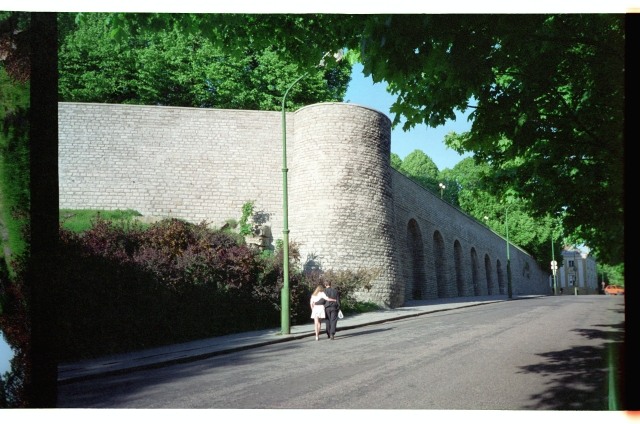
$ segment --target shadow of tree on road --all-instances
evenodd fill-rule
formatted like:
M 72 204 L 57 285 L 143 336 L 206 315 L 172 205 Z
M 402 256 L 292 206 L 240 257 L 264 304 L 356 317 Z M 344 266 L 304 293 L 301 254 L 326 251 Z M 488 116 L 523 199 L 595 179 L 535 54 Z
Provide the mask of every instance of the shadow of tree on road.
M 612 330 L 590 329 L 577 329 L 573 330 L 589 340 L 603 340 L 602 344 L 578 346 L 568 349 L 540 354 L 545 360 L 535 365 L 521 366 L 522 373 L 536 373 L 542 376 L 555 376 L 548 384 L 549 388 L 543 392 L 530 397 L 535 403 L 523 409 L 580 410 L 609 410 L 609 370 L 614 373 L 616 383 L 614 388 L 619 400 L 623 400 L 623 387 L 624 359 L 623 355 L 624 323 L 615 325 L 602 325 L 596 327 L 608 327 Z

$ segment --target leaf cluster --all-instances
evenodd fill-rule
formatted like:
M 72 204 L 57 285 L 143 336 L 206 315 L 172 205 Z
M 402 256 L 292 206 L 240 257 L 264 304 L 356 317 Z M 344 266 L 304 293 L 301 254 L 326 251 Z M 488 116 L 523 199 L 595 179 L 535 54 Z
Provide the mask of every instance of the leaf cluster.
M 201 26 L 198 31 L 160 25 L 167 17 L 161 15 L 157 18 L 132 15 L 84 14 L 81 25 L 74 24 L 60 35 L 59 68 L 59 96 L 62 101 L 123 103 L 236 109 L 280 110 L 282 96 L 287 86 L 302 74 L 297 63 L 288 63 L 280 58 L 274 48 L 267 46 L 246 46 L 242 55 L 233 55 L 221 49 L 216 40 L 202 33 L 207 29 Z M 286 108 L 292 110 L 311 103 L 341 101 L 350 78 L 351 66 L 346 62 L 332 68 L 314 68 L 306 78 L 294 88 L 288 97 Z M 119 22 L 131 37 L 125 40 L 108 29 Z M 136 20 L 149 18 L 150 26 L 138 28 Z M 201 15 L 199 22 L 204 27 L 207 15 Z M 61 20 L 69 20 L 69 14 Z

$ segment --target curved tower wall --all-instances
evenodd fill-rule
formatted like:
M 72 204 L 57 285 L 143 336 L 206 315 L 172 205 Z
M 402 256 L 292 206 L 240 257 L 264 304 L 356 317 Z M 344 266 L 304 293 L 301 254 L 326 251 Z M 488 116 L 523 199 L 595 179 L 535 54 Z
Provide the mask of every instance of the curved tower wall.
M 323 270 L 358 269 L 381 270 L 371 290 L 360 294 L 362 300 L 368 300 L 389 306 L 401 306 L 403 299 L 402 288 L 399 283 L 397 261 L 395 250 L 396 237 L 390 167 L 390 145 L 391 123 L 388 117 L 377 111 L 362 106 L 340 103 L 324 103 L 304 107 L 295 113 L 294 137 L 288 147 L 289 187 L 289 219 L 290 241 L 301 241 L 301 261 L 306 270 L 320 266 Z

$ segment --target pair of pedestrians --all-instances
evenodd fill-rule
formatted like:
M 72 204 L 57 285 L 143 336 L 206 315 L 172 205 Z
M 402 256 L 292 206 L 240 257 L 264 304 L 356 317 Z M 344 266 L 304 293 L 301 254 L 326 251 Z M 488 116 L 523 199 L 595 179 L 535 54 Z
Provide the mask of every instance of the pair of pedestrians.
M 316 340 L 319 340 L 319 336 L 321 327 L 321 320 L 326 318 L 326 334 L 329 339 L 334 340 L 337 323 L 340 304 L 339 301 L 339 294 L 337 290 L 331 287 L 330 281 L 324 285 L 318 285 L 311 298 L 310 303 L 312 313 L 310 317 L 314 319 L 315 327 Z

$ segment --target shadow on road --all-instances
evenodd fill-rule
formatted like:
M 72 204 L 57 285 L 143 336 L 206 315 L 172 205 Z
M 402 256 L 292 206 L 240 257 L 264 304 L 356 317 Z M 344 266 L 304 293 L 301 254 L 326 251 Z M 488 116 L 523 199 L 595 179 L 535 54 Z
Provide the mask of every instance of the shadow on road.
M 578 346 L 568 349 L 540 354 L 545 360 L 537 364 L 521 367 L 523 373 L 535 373 L 545 376 L 555 376 L 551 381 L 547 390 L 531 397 L 536 403 L 526 408 L 528 409 L 577 410 L 609 410 L 609 372 L 615 376 L 611 394 L 618 400 L 618 409 L 624 409 L 624 379 L 624 351 L 623 347 L 624 337 L 624 324 L 595 326 L 610 328 L 607 330 L 590 328 L 572 330 L 590 340 L 603 340 L 599 346 L 588 345 Z
M 347 335 L 346 333 L 340 334 L 339 328 L 338 330 L 335 337 L 337 339 L 345 339 L 358 336 L 366 335 L 383 332 L 390 331 L 394 329 L 395 328 L 385 328 L 383 329 L 370 330 L 362 331 L 356 331 L 358 332 L 350 331 Z
M 267 364 L 271 362 L 273 367 L 277 367 L 282 361 L 282 357 L 293 351 L 301 349 L 309 349 L 304 344 L 292 343 L 281 343 L 265 346 L 260 349 L 241 350 L 232 354 L 216 356 L 209 359 L 166 367 L 126 373 L 125 374 L 61 385 L 58 386 L 58 408 L 118 408 L 129 407 L 139 399 L 147 400 L 156 395 L 154 390 L 158 386 L 167 385 L 168 390 L 172 390 L 171 383 L 186 379 L 207 379 L 207 376 L 215 375 L 219 369 L 232 369 L 237 370 L 236 381 L 253 380 L 256 376 L 240 371 L 242 365 L 255 362 L 255 355 L 260 355 L 260 361 Z M 144 408 L 163 408 L 162 404 L 155 405 L 151 404 Z

